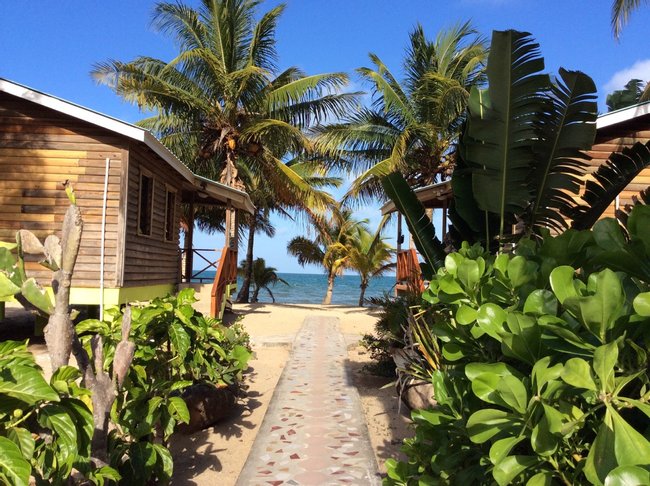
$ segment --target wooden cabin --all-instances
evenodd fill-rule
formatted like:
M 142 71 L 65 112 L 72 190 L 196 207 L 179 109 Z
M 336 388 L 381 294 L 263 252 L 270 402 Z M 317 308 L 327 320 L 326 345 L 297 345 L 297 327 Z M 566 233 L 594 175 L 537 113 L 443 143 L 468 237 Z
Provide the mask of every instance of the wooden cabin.
M 590 162 L 591 169 L 595 170 L 608 159 L 611 153 L 615 151 L 620 152 L 623 148 L 628 147 L 637 142 L 646 143 L 650 140 L 650 101 L 604 114 L 597 118 L 597 133 L 595 142 L 592 148 L 588 153 L 592 158 Z M 632 198 L 650 186 L 650 168 L 646 168 L 624 189 L 606 211 L 602 217 L 614 217 L 616 209 L 632 203 Z
M 17 229 L 28 229 L 42 240 L 51 233 L 60 235 L 63 218 L 69 202 L 63 187 L 65 180 L 72 184 L 84 223 L 80 252 L 74 270 L 71 304 L 116 305 L 133 301 L 147 300 L 175 291 L 181 282 L 179 239 L 181 204 L 211 204 L 252 212 L 254 207 L 246 193 L 213 181 L 196 176 L 149 132 L 141 128 L 0 78 L 0 241 L 14 241 Z M 26 263 L 27 272 L 46 288 L 50 285 L 51 272 L 38 264 L 36 257 Z

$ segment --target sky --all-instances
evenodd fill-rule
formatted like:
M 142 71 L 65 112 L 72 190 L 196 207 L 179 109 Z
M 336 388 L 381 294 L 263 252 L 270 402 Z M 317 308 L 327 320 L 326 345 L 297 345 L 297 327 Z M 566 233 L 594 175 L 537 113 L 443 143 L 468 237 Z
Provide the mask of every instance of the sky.
M 515 29 L 532 33 L 541 46 L 547 72 L 556 73 L 559 67 L 586 72 L 593 78 L 598 89 L 600 111 L 606 111 L 605 98 L 607 93 L 620 88 L 632 77 L 650 81 L 650 46 L 647 33 L 650 22 L 650 6 L 642 5 L 625 28 L 619 41 L 614 40 L 610 24 L 611 1 L 595 0 L 285 0 L 286 9 L 279 23 L 277 34 L 280 69 L 296 65 L 309 74 L 343 71 L 351 75 L 351 90 L 368 89 L 354 74 L 356 67 L 369 66 L 368 53 L 373 51 L 399 77 L 409 33 L 417 23 L 421 23 L 428 37 L 434 39 L 437 32 L 470 19 L 478 31 L 489 38 L 492 30 Z M 169 61 L 177 53 L 173 41 L 151 28 L 154 0 L 0 0 L 0 77 L 23 84 L 128 122 L 135 122 L 144 117 L 137 108 L 124 102 L 106 87 L 97 85 L 88 75 L 94 64 L 110 59 L 128 61 L 141 54 Z M 256 235 L 256 257 L 262 257 L 281 272 L 319 272 L 316 267 L 301 268 L 293 257 L 286 254 L 286 244 L 294 235 L 305 234 L 306 229 L 296 222 L 275 217 L 276 236 L 272 239 Z M 216 248 L 223 246 L 223 235 L 195 235 L 195 247 Z M 377 204 L 356 210 L 357 218 L 369 218 L 371 227 L 381 219 Z M 259 7 L 264 12 L 281 2 L 268 0 Z M 388 228 L 387 236 L 394 236 L 395 228 Z M 184 0 L 192 6 L 196 0 Z

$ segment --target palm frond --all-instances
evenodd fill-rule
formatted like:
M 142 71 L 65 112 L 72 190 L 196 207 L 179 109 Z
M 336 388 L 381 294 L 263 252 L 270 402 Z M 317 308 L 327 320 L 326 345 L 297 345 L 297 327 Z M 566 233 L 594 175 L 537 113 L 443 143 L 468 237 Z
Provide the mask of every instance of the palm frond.
M 298 259 L 298 263 L 302 266 L 309 264 L 322 264 L 325 257 L 325 253 L 315 242 L 304 237 L 295 237 L 288 243 L 287 248 L 288 253 Z

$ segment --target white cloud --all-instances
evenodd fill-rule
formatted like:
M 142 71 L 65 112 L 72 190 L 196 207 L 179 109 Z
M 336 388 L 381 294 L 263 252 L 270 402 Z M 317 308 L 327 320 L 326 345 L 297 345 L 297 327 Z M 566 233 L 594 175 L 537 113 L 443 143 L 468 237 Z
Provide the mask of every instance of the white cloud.
M 621 70 L 615 73 L 604 86 L 604 92 L 608 93 L 622 88 L 632 79 L 640 79 L 644 81 L 650 81 L 650 59 L 646 59 L 644 60 L 640 60 L 636 62 L 630 67 Z

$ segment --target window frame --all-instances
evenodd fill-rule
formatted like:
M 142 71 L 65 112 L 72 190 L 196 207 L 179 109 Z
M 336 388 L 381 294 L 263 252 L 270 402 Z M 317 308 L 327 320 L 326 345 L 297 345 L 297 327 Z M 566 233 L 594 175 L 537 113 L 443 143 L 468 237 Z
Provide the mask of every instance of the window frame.
M 165 242 L 177 242 L 179 235 L 179 231 L 174 231 L 174 224 L 176 216 L 177 196 L 178 192 L 177 189 L 166 184 L 165 187 L 165 216 L 163 238 Z M 171 194 L 173 198 L 173 207 L 170 215 L 169 202 L 169 198 Z M 170 223 L 170 218 L 172 227 L 171 229 L 172 237 L 168 238 L 168 227 Z
M 137 235 L 145 237 L 153 238 L 153 219 L 156 181 L 153 173 L 141 167 L 139 177 L 138 211 L 137 224 Z M 143 180 L 145 177 L 151 181 L 149 209 L 149 221 L 148 226 L 149 232 L 147 233 L 142 231 L 142 227 L 143 205 L 142 201 L 143 197 Z

